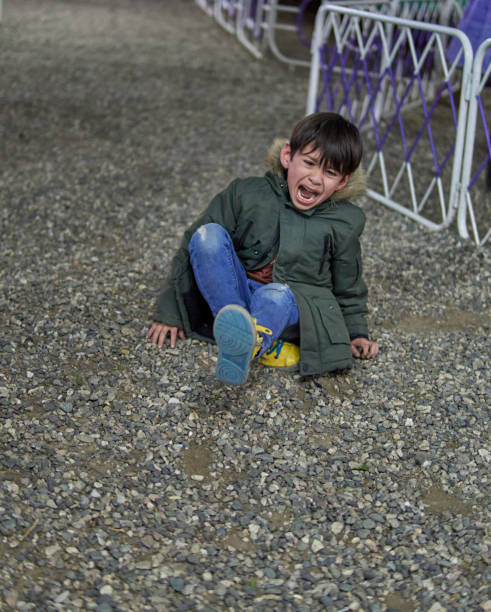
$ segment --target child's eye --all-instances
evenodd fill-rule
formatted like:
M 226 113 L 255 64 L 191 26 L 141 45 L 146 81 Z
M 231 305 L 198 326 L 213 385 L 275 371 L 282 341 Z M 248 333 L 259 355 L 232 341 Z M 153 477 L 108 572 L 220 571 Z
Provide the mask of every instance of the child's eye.
M 315 163 L 310 160 L 306 159 L 305 161 L 304 159 L 304 163 L 308 166 L 313 166 L 314 164 Z

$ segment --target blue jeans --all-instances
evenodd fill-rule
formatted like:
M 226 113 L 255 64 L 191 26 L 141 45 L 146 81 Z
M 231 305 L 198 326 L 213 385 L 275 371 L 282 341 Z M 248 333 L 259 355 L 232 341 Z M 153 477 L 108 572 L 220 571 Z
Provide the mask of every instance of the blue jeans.
M 231 238 L 227 231 L 219 224 L 209 223 L 198 228 L 191 238 L 188 248 L 191 262 L 198 288 L 207 302 L 214 317 L 223 306 L 230 304 L 237 304 L 245 308 L 256 321 L 258 325 L 268 328 L 273 334 L 261 334 L 263 340 L 259 356 L 264 353 L 281 334 L 286 327 L 297 324 L 299 316 L 294 296 L 288 285 L 277 283 L 264 284 L 248 278 L 244 268 L 237 255 Z

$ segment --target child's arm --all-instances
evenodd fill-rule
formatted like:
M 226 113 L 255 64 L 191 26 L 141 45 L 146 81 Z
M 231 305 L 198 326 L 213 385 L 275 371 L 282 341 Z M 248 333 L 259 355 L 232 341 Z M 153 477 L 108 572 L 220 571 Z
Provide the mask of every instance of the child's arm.
M 193 233 L 198 227 L 207 223 L 218 223 L 230 232 L 235 226 L 238 213 L 236 209 L 240 204 L 240 198 L 236 196 L 237 186 L 241 180 L 236 179 L 222 192 L 215 196 L 209 206 L 195 222 L 185 232 L 179 248 L 173 258 L 170 272 L 161 291 L 154 316 L 155 320 L 145 336 L 162 349 L 168 335 L 170 347 L 174 348 L 178 338 L 185 339 L 185 334 L 181 310 L 176 293 L 181 291 L 179 284 L 185 276 L 187 283 L 193 278 L 189 260 L 188 245 Z M 171 320 L 172 324 L 160 322 Z M 192 330 L 188 329 L 188 333 L 192 333 Z
M 361 337 L 351 340 L 352 354 L 355 358 L 370 359 L 375 358 L 379 351 L 379 346 L 377 342 L 368 340 L 368 339 Z
M 173 348 L 176 346 L 177 337 L 183 340 L 185 339 L 184 329 L 175 326 L 171 326 L 158 322 L 154 322 L 147 333 L 146 337 L 154 343 L 161 349 L 169 333 L 170 347 Z

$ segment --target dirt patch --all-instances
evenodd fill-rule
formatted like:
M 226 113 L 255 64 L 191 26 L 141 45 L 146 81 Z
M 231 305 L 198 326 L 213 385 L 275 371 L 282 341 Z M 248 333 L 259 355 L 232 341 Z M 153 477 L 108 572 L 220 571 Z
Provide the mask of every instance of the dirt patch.
M 339 373 L 331 373 L 317 377 L 316 382 L 322 387 L 324 391 L 329 397 L 340 398 L 345 398 L 353 393 L 350 383 L 349 378 Z
M 454 309 L 447 309 L 441 315 L 433 317 L 427 316 L 410 316 L 400 319 L 393 327 L 409 333 L 455 332 L 456 331 L 466 331 L 473 332 L 482 327 L 489 327 L 491 324 L 491 318 L 488 314 Z
M 198 482 L 208 483 L 211 479 L 210 468 L 213 458 L 213 456 L 211 448 L 205 444 L 200 444 L 196 442 L 191 442 L 188 449 L 184 453 L 182 459 L 182 469 L 190 478 Z
M 423 503 L 429 513 L 438 513 L 448 511 L 467 516 L 469 516 L 472 512 L 470 505 L 462 501 L 459 497 L 447 493 L 438 487 L 433 485 L 422 498 Z
M 385 598 L 384 602 L 388 609 L 393 610 L 399 612 L 413 612 L 415 609 L 415 605 L 410 601 L 404 598 L 398 593 L 389 593 Z
M 247 537 L 244 538 L 240 532 L 236 530 L 232 530 L 232 531 L 221 539 L 223 546 L 232 548 L 239 551 L 244 552 L 254 552 L 257 548 L 254 542 L 253 542 Z
M 292 513 L 288 512 L 281 512 L 273 511 L 268 518 L 268 523 L 271 531 L 280 530 L 284 528 L 288 524 L 292 522 L 294 517 L 293 517 Z
M 25 469 L 19 469 L 19 471 L 13 470 L 0 470 L 0 482 L 5 484 L 7 481 L 11 481 L 17 484 L 23 484 L 22 482 L 26 477 L 30 476 L 30 470 L 23 468 Z
M 310 437 L 310 445 L 314 448 L 319 448 L 325 450 L 327 450 L 334 446 L 339 438 L 336 434 L 332 433 L 320 434 L 312 433 Z

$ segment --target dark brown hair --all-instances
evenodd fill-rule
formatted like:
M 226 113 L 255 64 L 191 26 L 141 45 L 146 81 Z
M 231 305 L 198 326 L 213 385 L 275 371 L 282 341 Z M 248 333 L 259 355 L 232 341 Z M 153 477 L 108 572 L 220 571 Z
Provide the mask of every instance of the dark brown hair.
M 360 164 L 363 151 L 360 134 L 356 126 L 337 113 L 329 112 L 313 113 L 305 117 L 295 125 L 290 139 L 291 153 L 291 158 L 299 151 L 310 145 L 309 152 L 318 149 L 321 154 L 321 164 L 341 173 L 345 176 L 354 172 Z

